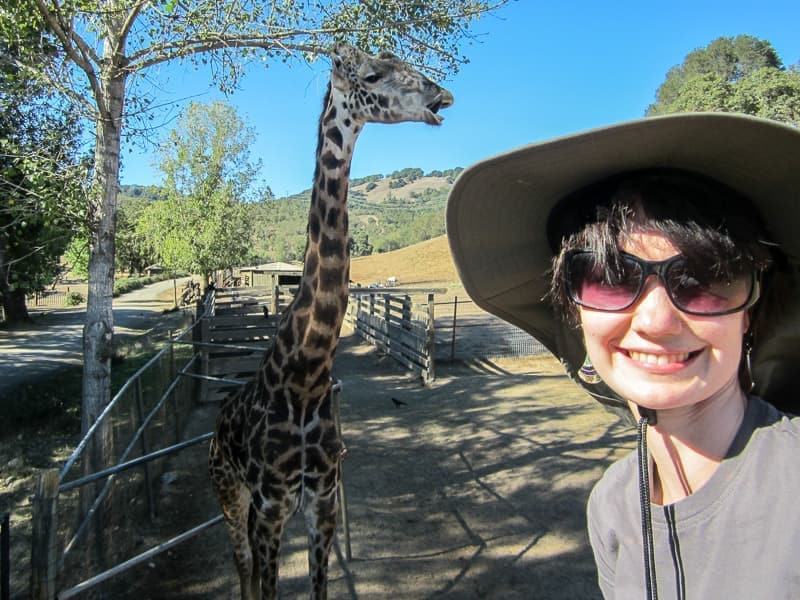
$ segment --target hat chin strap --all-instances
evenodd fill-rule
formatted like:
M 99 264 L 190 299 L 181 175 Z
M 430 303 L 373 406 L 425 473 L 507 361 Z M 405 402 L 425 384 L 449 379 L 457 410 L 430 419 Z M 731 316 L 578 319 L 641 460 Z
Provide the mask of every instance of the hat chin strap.
M 657 410 L 640 406 L 637 405 L 640 416 L 647 419 L 647 424 L 652 426 L 657 424 Z

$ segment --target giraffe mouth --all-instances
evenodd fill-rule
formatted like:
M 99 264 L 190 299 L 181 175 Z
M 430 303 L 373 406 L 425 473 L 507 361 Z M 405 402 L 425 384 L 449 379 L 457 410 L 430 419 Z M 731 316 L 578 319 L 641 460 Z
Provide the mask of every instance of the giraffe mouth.
M 431 124 L 438 125 L 442 123 L 445 117 L 438 115 L 438 111 L 451 105 L 453 100 L 443 94 L 438 94 L 432 102 L 426 106 L 428 113 L 426 121 Z

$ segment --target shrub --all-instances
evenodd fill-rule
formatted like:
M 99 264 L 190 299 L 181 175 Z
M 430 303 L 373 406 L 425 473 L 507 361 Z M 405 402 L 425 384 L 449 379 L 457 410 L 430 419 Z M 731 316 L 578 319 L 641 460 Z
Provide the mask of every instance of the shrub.
M 66 306 L 76 306 L 81 304 L 85 302 L 85 297 L 79 292 L 75 291 L 71 291 L 66 294 L 65 302 Z

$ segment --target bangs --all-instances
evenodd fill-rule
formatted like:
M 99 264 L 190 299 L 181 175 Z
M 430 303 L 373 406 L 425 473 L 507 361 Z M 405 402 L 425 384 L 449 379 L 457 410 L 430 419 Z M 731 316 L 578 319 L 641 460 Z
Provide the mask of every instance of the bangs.
M 622 268 L 620 247 L 627 242 L 635 244 L 635 235 L 645 232 L 661 233 L 690 264 L 710 268 L 721 278 L 732 279 L 753 269 L 766 270 L 771 264 L 768 236 L 761 219 L 748 200 L 733 190 L 711 179 L 687 172 L 658 170 L 639 172 L 611 178 L 583 189 L 562 200 L 551 213 L 548 228 L 549 239 L 555 255 L 548 299 L 557 307 L 568 322 L 576 323 L 577 314 L 564 289 L 564 259 L 566 252 L 575 249 L 589 250 L 596 255 L 598 268 L 603 269 L 606 282 L 619 277 Z

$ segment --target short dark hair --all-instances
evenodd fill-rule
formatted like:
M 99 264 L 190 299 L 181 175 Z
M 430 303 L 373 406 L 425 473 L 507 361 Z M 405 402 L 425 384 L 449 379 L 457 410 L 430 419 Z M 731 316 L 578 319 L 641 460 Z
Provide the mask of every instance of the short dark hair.
M 691 262 L 710 263 L 721 275 L 751 268 L 767 271 L 776 259 L 776 252 L 761 218 L 750 201 L 731 188 L 707 177 L 686 171 L 661 169 L 631 172 L 614 176 L 578 190 L 562 200 L 552 211 L 548 221 L 548 236 L 555 255 L 552 262 L 550 288 L 547 296 L 566 323 L 577 324 L 577 309 L 567 295 L 565 284 L 565 255 L 572 249 L 587 249 L 598 255 L 610 278 L 620 266 L 620 244 L 632 233 L 646 230 L 660 232 Z

